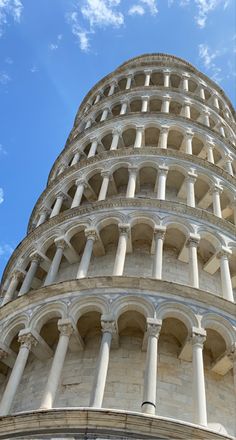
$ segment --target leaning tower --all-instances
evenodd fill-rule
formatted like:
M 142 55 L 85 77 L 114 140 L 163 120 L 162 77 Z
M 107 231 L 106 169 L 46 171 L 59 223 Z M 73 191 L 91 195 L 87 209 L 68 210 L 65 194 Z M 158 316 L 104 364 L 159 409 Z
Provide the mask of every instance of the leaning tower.
M 64 148 L 52 167 L 46 187 L 33 209 L 26 236 L 14 251 L 3 274 L 0 319 L 0 439 L 82 439 L 137 439 L 201 439 L 208 440 L 233 439 L 236 432 L 235 420 L 236 406 L 236 305 L 233 297 L 236 284 L 236 195 L 235 190 L 236 156 L 235 113 L 229 100 L 220 87 L 183 59 L 163 54 L 147 54 L 128 61 L 97 83 L 86 96 L 79 109 L 71 132 Z

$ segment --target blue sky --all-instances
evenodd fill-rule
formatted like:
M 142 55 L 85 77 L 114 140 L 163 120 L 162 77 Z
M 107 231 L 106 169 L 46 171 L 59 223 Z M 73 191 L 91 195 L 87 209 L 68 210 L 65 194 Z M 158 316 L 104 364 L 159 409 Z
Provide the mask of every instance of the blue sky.
M 48 174 L 55 159 L 64 146 L 80 102 L 91 87 L 102 77 L 130 58 L 148 52 L 163 52 L 183 57 L 218 82 L 235 105 L 236 99 L 236 22 L 235 0 L 0 0 L 0 195 L 0 272 L 2 272 L 12 251 L 25 235 L 29 216 L 38 197 L 45 187 Z

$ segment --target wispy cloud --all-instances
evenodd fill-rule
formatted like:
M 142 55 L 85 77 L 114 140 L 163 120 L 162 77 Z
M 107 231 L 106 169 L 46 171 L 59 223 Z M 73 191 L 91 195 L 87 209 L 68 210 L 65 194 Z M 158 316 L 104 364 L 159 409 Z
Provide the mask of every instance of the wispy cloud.
M 202 63 L 206 70 L 209 72 L 212 79 L 218 82 L 221 82 L 223 78 L 222 77 L 222 68 L 216 65 L 215 60 L 218 57 L 222 56 L 224 53 L 224 51 L 214 50 L 212 50 L 207 44 L 203 44 L 203 43 L 198 46 L 199 56 Z
M 58 49 L 59 47 L 59 45 L 63 37 L 62 34 L 58 34 L 60 35 L 57 35 L 56 42 L 52 43 L 49 44 L 49 49 L 52 51 L 54 51 Z
M 32 65 L 30 69 L 30 72 L 34 74 L 34 73 L 38 72 L 38 67 L 36 65 Z
M 214 11 L 217 7 L 221 7 L 224 11 L 228 6 L 231 0 L 177 0 L 180 7 L 192 7 L 193 3 L 195 4 L 196 10 L 197 8 L 196 14 L 194 17 L 195 21 L 199 28 L 204 28 L 206 25 L 207 20 L 210 13 Z M 168 5 L 170 8 L 174 2 L 174 0 L 168 0 Z
M 142 16 L 146 13 L 153 15 L 158 14 L 157 4 L 157 0 L 136 0 L 128 9 L 124 9 L 127 5 L 127 1 L 123 0 L 75 0 L 75 5 L 73 10 L 67 14 L 67 20 L 71 26 L 72 33 L 78 41 L 82 51 L 87 52 L 90 50 L 90 39 L 93 34 L 95 34 L 98 28 L 105 29 L 109 27 L 115 29 L 122 27 L 125 23 L 125 19 L 127 15 L 133 16 L 138 15 Z
M 3 203 L 4 199 L 4 193 L 3 188 L 0 187 L 0 204 Z
M 3 85 L 7 85 L 11 80 L 10 76 L 5 72 L 3 71 L 1 72 L 0 73 L 0 84 Z
M 22 0 L 0 0 L 0 37 L 3 33 L 4 26 L 8 24 L 9 19 L 13 19 L 16 22 L 20 22 L 21 17 L 23 9 L 23 5 L 21 1 Z
M 0 146 L 0 156 L 3 155 L 7 155 L 7 152 L 1 143 Z
M 14 249 L 13 248 L 11 245 L 7 244 L 0 244 L 0 256 L 7 258 L 12 254 Z

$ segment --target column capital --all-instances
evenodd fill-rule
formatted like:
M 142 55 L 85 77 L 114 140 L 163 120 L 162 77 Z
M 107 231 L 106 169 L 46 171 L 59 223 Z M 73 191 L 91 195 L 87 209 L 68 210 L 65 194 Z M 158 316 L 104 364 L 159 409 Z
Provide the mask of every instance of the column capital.
M 110 179 L 112 176 L 112 174 L 110 170 L 104 170 L 102 171 L 101 172 L 101 176 L 104 178 L 108 177 Z
M 31 350 L 32 347 L 36 346 L 38 342 L 36 338 L 34 337 L 32 333 L 31 333 L 27 330 L 24 329 L 20 331 L 18 337 L 18 342 L 20 343 L 21 347 L 24 347 L 28 349 L 29 350 Z
M 115 320 L 113 316 L 106 315 L 102 315 L 101 318 L 101 322 L 102 332 L 105 333 L 110 333 L 113 335 L 118 333 L 117 329 L 117 325 Z
M 55 239 L 54 242 L 56 246 L 56 248 L 59 248 L 64 249 L 67 245 L 66 239 L 63 237 L 59 237 Z
M 163 174 L 166 175 L 168 173 L 169 169 L 169 167 L 165 165 L 159 165 L 158 170 L 159 174 Z
M 87 180 L 84 178 L 80 178 L 76 180 L 75 183 L 77 187 L 80 185 L 87 185 Z
M 39 211 L 39 215 L 44 214 L 48 215 L 49 214 L 51 213 L 51 208 L 47 207 L 42 207 Z
M 218 184 L 213 184 L 210 189 L 210 194 L 217 193 L 221 194 L 223 190 L 223 188 Z
M 182 78 L 190 79 L 190 74 L 186 72 L 183 72 L 181 76 L 182 76 Z
M 147 334 L 148 338 L 150 336 L 156 337 L 158 340 L 160 333 L 162 324 L 162 320 L 153 318 L 147 318 L 147 323 L 146 321 L 147 327 Z
M 192 346 L 197 346 L 203 349 L 204 343 L 206 339 L 206 332 L 204 329 L 200 328 L 193 327 L 192 330 L 192 339 L 191 337 L 192 342 Z
M 142 132 L 144 132 L 145 128 L 145 126 L 136 126 L 136 130 Z
M 198 234 L 194 234 L 190 233 L 188 238 L 186 242 L 186 246 L 189 247 L 197 247 L 199 243 L 200 239 L 200 235 Z
M 36 261 L 37 263 L 41 263 L 43 260 L 43 258 L 41 254 L 37 251 L 33 251 L 30 255 L 29 257 L 31 261 Z
M 147 74 L 151 74 L 152 73 L 152 69 L 144 69 L 144 73 Z
M 168 132 L 170 128 L 169 126 L 161 126 L 160 131 L 160 133 L 168 133 Z
M 194 135 L 195 134 L 191 131 L 189 130 L 185 132 L 185 136 L 183 137 L 187 138 L 192 139 Z
M 24 274 L 25 276 L 25 271 L 21 270 L 20 268 L 16 268 L 12 273 L 10 278 L 13 279 L 13 278 L 20 281 L 22 278 L 23 280 Z
M 229 248 L 224 246 L 223 245 L 219 251 L 218 250 L 217 257 L 220 258 L 225 257 L 223 258 L 228 259 L 232 254 L 232 250 Z
M 189 172 L 188 172 L 186 177 L 188 180 L 189 181 L 193 181 L 191 182 L 195 183 L 198 176 L 199 175 L 191 171 Z
M 128 77 L 133 78 L 134 74 L 133 72 L 129 72 L 126 77 Z
M 134 165 L 130 165 L 129 167 L 128 165 L 128 170 L 129 174 L 133 174 L 131 173 L 137 174 L 138 170 L 138 167 Z
M 158 226 L 154 228 L 154 236 L 155 238 L 164 240 L 166 232 L 166 227 L 162 226 Z
M 228 352 L 228 356 L 232 362 L 236 361 L 236 342 L 234 342 L 230 348 Z
M 166 95 L 164 97 L 163 95 L 163 100 L 166 101 L 171 101 L 172 98 L 170 97 L 172 96 Z
M 127 235 L 129 233 L 130 229 L 130 224 L 120 224 L 122 223 L 118 224 L 118 227 L 120 234 Z
M 90 136 L 89 139 L 90 142 L 92 143 L 96 141 L 97 143 L 98 141 L 98 140 L 97 136 Z
M 122 128 L 120 127 L 114 127 L 112 131 L 112 135 L 117 135 L 115 134 L 120 135 L 122 131 Z M 122 101 L 121 105 L 123 103 Z
M 84 232 L 87 239 L 92 239 L 94 241 L 98 240 L 98 231 L 94 228 L 86 228 Z
M 145 95 L 141 97 L 142 101 L 145 100 L 149 100 L 150 98 L 150 96 L 149 95 Z
M 74 330 L 73 325 L 73 324 L 72 320 L 70 318 L 66 318 L 64 319 L 59 319 L 58 322 L 58 329 L 60 333 L 60 335 L 66 336 L 70 337 Z
M 62 191 L 58 191 L 60 192 L 57 192 L 55 196 L 57 197 L 55 198 L 63 198 L 61 199 L 65 200 L 69 197 Z

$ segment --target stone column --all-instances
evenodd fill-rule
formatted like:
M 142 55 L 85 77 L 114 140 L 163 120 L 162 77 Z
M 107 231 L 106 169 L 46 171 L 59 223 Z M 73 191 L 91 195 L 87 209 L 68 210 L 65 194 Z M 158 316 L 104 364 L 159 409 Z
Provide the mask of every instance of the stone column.
M 120 115 L 123 115 L 127 113 L 128 106 L 128 102 L 127 100 L 123 102 L 122 103 L 120 113 Z
M 165 113 L 169 113 L 170 102 L 171 98 L 168 96 L 167 96 L 163 97 L 163 98 L 161 110 L 161 112 Z
M 151 70 L 144 70 L 145 76 L 145 81 L 144 86 L 147 87 L 150 85 L 151 76 L 152 72 Z
M 194 186 L 198 175 L 193 172 L 188 172 L 188 177 L 186 178 L 187 196 L 187 205 L 191 207 L 195 207 L 195 191 Z
M 163 257 L 163 247 L 166 230 L 166 229 L 167 228 L 159 226 L 161 227 L 155 228 L 154 233 L 155 249 L 152 272 L 152 277 L 158 279 L 162 279 L 162 275 Z
M 115 90 L 117 84 L 116 81 L 113 81 L 111 84 L 110 89 L 108 95 L 108 96 L 112 96 L 114 94 Z
M 209 162 L 214 164 L 214 153 L 213 155 L 214 144 L 212 144 L 208 142 L 206 144 L 207 155 L 207 159 Z
M 94 105 L 98 103 L 99 102 L 101 98 L 101 94 L 99 93 L 98 93 L 94 102 Z
M 103 179 L 100 190 L 98 198 L 98 201 L 105 200 L 107 195 L 108 187 L 111 176 L 109 171 L 104 171 L 100 173 L 102 174 L 100 175 L 104 178 Z
M 188 92 L 189 90 L 189 85 L 188 80 L 189 82 L 189 76 L 187 74 L 183 74 L 182 77 L 182 90 Z
M 221 136 L 225 138 L 225 130 L 223 126 L 223 125 L 220 124 L 219 127 L 219 132 Z
M 162 127 L 161 128 L 159 138 L 158 144 L 158 148 L 162 148 L 165 149 L 167 148 L 168 138 L 169 127 L 165 126 L 164 126 Z
M 213 95 L 213 104 L 219 111 L 219 101 L 217 96 L 215 95 Z
M 229 355 L 230 360 L 231 359 L 233 366 L 233 380 L 235 395 L 235 400 L 236 398 L 236 343 L 234 343 L 231 348 Z
M 130 166 L 128 169 L 129 174 L 129 178 L 127 188 L 126 197 L 128 198 L 132 198 L 135 196 L 136 184 L 138 169 L 138 168 L 134 166 Z
M 229 266 L 229 258 L 232 253 L 230 249 L 223 247 L 222 248 L 218 255 L 218 258 L 220 258 L 220 266 L 221 278 L 222 292 L 223 298 L 224 298 L 229 301 L 234 302 L 234 298 L 232 284 Z
M 234 176 L 234 174 L 232 164 L 232 158 L 228 155 L 226 155 L 225 158 L 225 168 L 228 173 L 232 176 Z
M 192 145 L 193 133 L 188 131 L 185 133 L 184 140 L 184 152 L 187 154 L 191 154 L 192 156 Z
M 197 249 L 199 242 L 200 238 L 197 234 L 196 236 L 192 235 L 193 236 L 190 236 L 186 244 L 189 250 L 189 282 L 190 286 L 194 287 L 195 288 L 199 288 L 199 281 L 198 262 Z
M 43 208 L 40 214 L 39 220 L 38 221 L 36 227 L 40 226 L 41 224 L 45 222 L 48 217 L 48 216 L 50 212 L 50 210 L 46 208 Z
M 200 85 L 199 88 L 199 95 L 201 99 L 205 100 L 205 92 L 204 87 Z
M 71 334 L 73 333 L 73 328 L 72 323 L 70 319 L 60 319 L 58 322 L 58 327 L 60 335 L 56 350 L 53 359 L 50 371 L 48 377 L 42 400 L 41 402 L 40 409 L 52 409 L 58 389 L 65 360 Z
M 98 143 L 97 139 L 93 138 L 92 140 L 91 138 L 91 145 L 87 158 L 89 158 L 95 156 L 97 150 L 98 144 Z
M 103 111 L 100 121 L 101 122 L 105 121 L 107 119 L 110 109 L 109 107 L 106 107 Z
M 192 338 L 192 354 L 193 376 L 193 390 L 194 412 L 194 423 L 199 424 L 197 425 L 207 426 L 206 396 L 205 389 L 204 367 L 203 362 L 203 347 L 206 337 L 206 333 L 203 329 L 199 329 L 195 328 L 197 329 L 193 329 Z
M 102 334 L 102 338 L 101 342 L 99 355 L 97 363 L 96 369 L 89 407 L 101 408 L 104 396 L 107 375 L 109 363 L 110 350 L 113 334 L 117 333 L 116 332 L 116 322 L 112 319 L 108 320 L 105 316 L 105 319 L 101 318 Z
M 201 117 L 202 123 L 208 127 L 210 127 L 210 123 L 209 116 L 210 116 L 208 111 L 204 111 Z
M 16 289 L 21 278 L 22 279 L 24 275 L 24 273 L 23 272 L 19 270 L 16 270 L 12 273 L 10 282 L 7 290 L 3 300 L 1 306 L 3 306 L 12 300 L 16 291 Z
M 146 112 L 148 111 L 149 97 L 150 96 L 146 96 L 142 97 L 142 105 L 141 112 Z
M 31 347 L 36 345 L 37 342 L 31 333 L 24 333 L 24 330 L 19 333 L 18 341 L 20 342 L 20 348 L 13 368 L 3 395 L 0 405 L 0 416 L 5 416 L 9 414 L 10 410 L 23 374 L 27 361 Z
M 144 126 L 137 126 L 136 129 L 136 136 L 134 146 L 134 148 L 139 148 L 143 147 L 144 141 Z
M 86 122 L 85 129 L 85 130 L 91 127 L 92 123 L 92 119 L 91 118 Z
M 54 257 L 51 263 L 50 268 L 48 272 L 45 280 L 44 285 L 45 286 L 52 284 L 55 281 L 59 268 L 63 254 L 64 249 L 66 245 L 66 243 L 64 239 L 56 239 L 55 242 L 56 247 L 56 251 L 54 255 Z
M 76 152 L 71 163 L 71 167 L 72 166 L 78 163 L 80 159 L 80 152 Z
M 213 200 L 213 211 L 214 215 L 218 216 L 218 217 L 222 218 L 221 205 L 220 199 L 220 195 L 222 191 L 222 188 L 218 185 L 216 185 L 211 188 L 211 192 Z
M 131 87 L 133 75 L 132 72 L 130 75 L 129 73 L 127 77 L 126 88 L 124 89 L 129 90 Z
M 65 200 L 66 196 L 63 192 L 59 192 L 56 196 L 56 201 L 51 212 L 50 218 L 51 218 L 59 214 L 64 200 Z
M 185 117 L 190 119 L 191 117 L 191 112 L 190 103 L 188 102 L 184 102 L 183 106 L 181 110 L 181 116 Z
M 113 137 L 112 136 L 112 141 L 111 145 L 110 150 L 116 150 L 118 147 L 120 137 L 121 129 L 119 128 L 115 128 L 112 133 Z
M 19 296 L 21 296 L 28 292 L 30 289 L 34 278 L 41 261 L 42 261 L 42 257 L 36 252 L 34 252 L 30 257 L 31 262 L 28 270 L 25 277 L 19 292 Z
M 113 271 L 113 276 L 121 276 L 123 273 L 124 266 L 125 262 L 127 245 L 129 229 L 130 229 L 130 225 L 128 224 L 120 224 L 118 225 L 119 229 L 119 239 L 117 249 L 114 266 Z
M 169 88 L 170 86 L 170 72 L 164 72 L 164 86 L 165 88 Z
M 82 198 L 86 183 L 84 180 L 80 179 L 78 179 L 77 181 L 76 179 L 76 184 L 77 188 L 71 205 L 71 208 L 74 208 L 79 206 L 81 202 Z
M 86 229 L 85 231 L 85 235 L 87 239 L 84 249 L 83 254 L 81 259 L 76 277 L 78 279 L 85 278 L 87 275 L 91 258 L 93 250 L 94 243 L 97 239 L 97 231 L 94 229 Z
M 157 368 L 158 343 L 158 339 L 160 334 L 162 321 L 157 319 L 151 318 L 147 318 L 147 339 L 148 337 L 147 346 L 146 362 L 144 380 L 143 400 L 141 408 L 143 413 L 151 414 L 155 414 L 156 406 Z
M 158 171 L 158 184 L 157 199 L 161 200 L 165 200 L 166 188 L 166 181 L 169 168 L 166 166 L 162 165 L 162 167 L 160 164 Z

